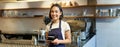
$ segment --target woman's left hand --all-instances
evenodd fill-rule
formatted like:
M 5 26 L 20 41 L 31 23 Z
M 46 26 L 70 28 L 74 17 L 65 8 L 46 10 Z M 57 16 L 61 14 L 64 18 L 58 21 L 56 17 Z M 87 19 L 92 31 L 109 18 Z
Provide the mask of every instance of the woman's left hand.
M 56 37 L 56 39 L 51 42 L 56 45 L 59 44 L 59 41 Z

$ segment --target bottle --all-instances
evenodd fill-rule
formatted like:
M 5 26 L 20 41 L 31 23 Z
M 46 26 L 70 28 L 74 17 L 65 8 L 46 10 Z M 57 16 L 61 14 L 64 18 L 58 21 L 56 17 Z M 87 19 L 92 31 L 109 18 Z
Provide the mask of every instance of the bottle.
M 37 45 L 37 39 L 35 37 L 34 41 L 34 45 Z
M 83 16 L 86 16 L 87 12 L 86 8 L 84 11 L 83 9 Z
M 81 35 L 81 39 L 83 42 L 86 38 L 85 31 L 82 31 L 80 37 Z

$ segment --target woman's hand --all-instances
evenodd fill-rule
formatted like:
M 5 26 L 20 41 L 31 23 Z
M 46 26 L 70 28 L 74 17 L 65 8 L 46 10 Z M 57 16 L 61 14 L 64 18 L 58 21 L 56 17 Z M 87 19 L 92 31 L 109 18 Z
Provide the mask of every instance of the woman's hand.
M 59 43 L 59 40 L 57 38 L 50 43 L 52 43 L 56 45 L 60 44 Z

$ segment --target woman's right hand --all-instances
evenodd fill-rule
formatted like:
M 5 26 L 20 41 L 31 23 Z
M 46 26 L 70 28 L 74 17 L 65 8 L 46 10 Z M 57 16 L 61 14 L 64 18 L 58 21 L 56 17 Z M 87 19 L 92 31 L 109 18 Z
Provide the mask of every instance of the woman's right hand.
M 48 40 L 48 32 L 45 33 L 46 37 L 46 43 L 47 45 L 51 42 Z

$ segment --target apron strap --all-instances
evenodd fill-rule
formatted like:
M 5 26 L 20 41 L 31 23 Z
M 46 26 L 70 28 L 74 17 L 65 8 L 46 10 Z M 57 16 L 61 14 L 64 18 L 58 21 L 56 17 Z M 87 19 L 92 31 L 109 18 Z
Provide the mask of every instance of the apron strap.
M 61 30 L 61 19 L 59 22 L 59 27 Z
M 50 24 L 50 30 L 51 30 L 53 22 Z

